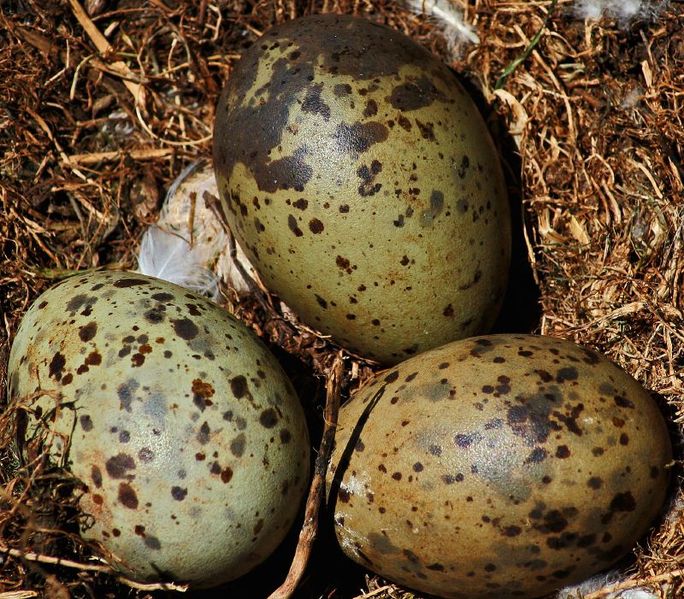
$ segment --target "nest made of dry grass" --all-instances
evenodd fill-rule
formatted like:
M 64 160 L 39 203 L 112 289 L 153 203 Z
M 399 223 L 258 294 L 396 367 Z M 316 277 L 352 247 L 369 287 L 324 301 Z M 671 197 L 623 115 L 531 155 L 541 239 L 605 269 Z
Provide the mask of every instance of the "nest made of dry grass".
M 678 441 L 684 416 L 684 12 L 681 2 L 670 1 L 652 21 L 586 23 L 572 17 L 570 1 L 461 0 L 465 21 L 476 27 L 481 43 L 453 56 L 435 24 L 391 1 L 203 0 L 87 0 L 82 20 L 76 0 L 4 0 L 0 14 L 0 289 L 0 396 L 4 394 L 6 359 L 14 332 L 31 301 L 67 271 L 101 267 L 135 268 L 135 251 L 143 229 L 156 219 L 164 190 L 187 163 L 209 155 L 216 96 L 242 51 L 272 24 L 313 12 L 330 11 L 361 14 L 399 28 L 452 64 L 491 105 L 490 121 L 505 157 L 513 197 L 522 200 L 524 218 L 518 225 L 520 278 L 513 277 L 512 288 L 528 286 L 528 292 L 512 293 L 521 329 L 569 338 L 602 351 L 661 397 Z M 19 471 L 11 449 L 11 427 L 0 433 L 0 597 L 149 597 L 162 592 L 132 588 L 108 575 L 75 533 L 76 508 L 68 481 L 50 470 Z M 649 587 L 661 598 L 684 596 L 684 528 L 679 506 L 683 497 L 677 469 L 670 513 L 635 552 L 622 588 Z M 283 348 L 295 370 L 303 366 L 325 376 L 337 350 L 314 334 L 280 319 L 276 303 L 257 295 L 232 307 L 271 344 Z M 301 597 L 409 597 L 414 596 L 360 571 L 346 581 L 344 573 L 309 574 Z M 369 375 L 373 366 L 348 356 L 345 386 Z M 234 596 L 257 597 L 256 586 L 234 590 Z M 308 409 L 321 419 L 320 392 Z M 523 282 L 526 263 L 537 286 Z M 590 597 L 608 596 L 609 588 L 593 592 Z M 502 81 L 509 65 L 526 56 Z M 327 567 L 314 559 L 313 570 Z

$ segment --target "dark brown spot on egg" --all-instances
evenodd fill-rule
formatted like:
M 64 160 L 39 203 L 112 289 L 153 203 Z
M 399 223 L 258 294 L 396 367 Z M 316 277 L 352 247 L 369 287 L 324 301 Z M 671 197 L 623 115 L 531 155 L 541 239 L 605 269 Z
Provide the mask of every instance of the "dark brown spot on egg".
M 174 298 L 173 294 L 165 292 L 157 292 L 159 293 L 154 293 L 151 297 L 155 300 L 161 302 L 167 302 L 173 300 Z
M 350 261 L 348 259 L 338 255 L 336 258 L 336 264 L 340 269 L 344 270 L 349 274 L 351 274 L 352 270 L 350 265 Z
M 105 465 L 107 472 L 111 478 L 117 479 L 133 477 L 127 473 L 128 470 L 132 470 L 136 468 L 136 464 L 132 457 L 126 454 L 121 453 L 108 459 Z
M 88 354 L 85 359 L 85 365 L 91 366 L 100 365 L 102 361 L 102 357 L 100 353 L 96 351 L 93 351 Z
M 82 415 L 79 417 L 79 421 L 83 430 L 87 432 L 91 430 L 92 430 L 93 426 L 92 418 L 88 415 Z
M 222 482 L 225 484 L 229 483 L 233 476 L 233 471 L 230 467 L 226 466 L 221 472 L 220 477 Z
M 595 490 L 600 489 L 603 484 L 602 478 L 598 477 L 592 477 L 588 479 L 587 484 L 590 488 L 595 489 Z
M 119 502 L 127 508 L 132 509 L 137 509 L 138 505 L 138 500 L 137 495 L 132 487 L 127 483 L 119 483 L 118 498 Z
M 248 392 L 248 388 L 246 378 L 242 375 L 238 375 L 230 380 L 231 391 L 236 398 L 239 399 L 245 396 Z
M 633 402 L 625 397 L 621 395 L 615 395 L 614 400 L 615 404 L 619 407 L 633 409 L 635 407 Z
M 82 326 L 79 330 L 79 337 L 81 341 L 86 342 L 92 340 L 95 336 L 97 332 L 97 322 L 91 322 L 86 325 Z
M 54 378 L 58 381 L 62 378 L 63 370 L 66 363 L 66 360 L 63 354 L 58 351 L 54 355 L 50 363 L 49 368 L 49 377 Z
M 631 492 L 627 491 L 627 492 L 616 494 L 612 500 L 610 506 L 610 510 L 613 512 L 631 512 L 635 510 L 636 506 L 636 502 Z
M 501 531 L 502 535 L 508 537 L 515 537 L 520 535 L 522 531 L 521 527 L 513 525 L 510 526 L 502 527 Z
M 315 114 L 322 116 L 327 121 L 329 120 L 331 115 L 330 108 L 321 98 L 321 92 L 324 84 L 315 84 L 310 86 L 303 102 L 301 108 L 304 113 Z
M 280 433 L 279 434 L 280 440 L 282 444 L 288 444 L 291 440 L 292 436 L 289 430 L 285 429 L 281 429 Z
M 393 107 L 403 112 L 415 110 L 428 106 L 437 100 L 443 100 L 444 96 L 434 85 L 430 80 L 425 77 L 420 77 L 419 79 L 405 83 L 395 87 L 390 96 L 389 100 Z
M 173 323 L 174 329 L 177 335 L 181 338 L 185 340 L 192 340 L 198 335 L 199 331 L 198 327 L 196 326 L 194 322 L 186 318 L 170 321 Z
M 478 443 L 482 439 L 482 435 L 479 433 L 470 433 L 468 434 L 456 434 L 454 440 L 457 446 L 463 449 L 468 449 L 474 444 Z
M 199 443 L 204 445 L 208 443 L 210 439 L 210 428 L 206 420 L 200 427 L 196 437 Z
M 555 455 L 557 458 L 564 459 L 568 458 L 571 454 L 570 450 L 569 449 L 566 445 L 562 445 L 557 447 Z
M 146 547 L 152 550 L 161 550 L 161 544 L 158 538 L 151 535 L 146 535 L 144 539 L 144 543 Z
M 82 294 L 78 294 L 69 300 L 65 307 L 68 312 L 75 312 L 79 310 L 82 306 L 86 305 L 89 299 L 87 295 Z
M 212 385 L 203 381 L 200 379 L 193 379 L 192 384 L 193 402 L 201 411 L 205 410 L 207 406 L 213 405 L 213 402 L 209 399 L 214 395 L 215 391 Z
M 232 454 L 236 457 L 241 457 L 244 453 L 246 442 L 246 438 L 243 432 L 236 437 L 236 438 L 231 441 L 230 446 L 230 450 Z
M 299 224 L 297 223 L 297 219 L 290 213 L 287 218 L 287 225 L 291 231 L 295 234 L 295 237 L 301 237 L 304 235 L 304 231 L 299 228 Z
M 378 106 L 376 101 L 370 98 L 367 102 L 363 112 L 363 117 L 371 117 L 376 115 L 378 111 Z
M 573 381 L 577 379 L 579 375 L 577 369 L 574 367 L 564 367 L 559 370 L 556 377 L 556 381 L 559 383 L 563 383 L 567 381 Z
M 535 447 L 525 460 L 525 464 L 531 463 L 535 464 L 543 462 L 546 458 L 548 454 L 547 450 L 540 447 Z
M 149 447 L 144 447 L 139 450 L 138 457 L 142 463 L 147 463 L 151 462 L 154 458 L 154 453 Z
M 171 494 L 174 500 L 179 501 L 183 501 L 187 495 L 188 489 L 177 486 L 173 486 L 171 489 Z
M 101 488 L 103 481 L 102 473 L 100 469 L 97 465 L 91 465 L 91 478 L 93 482 L 97 488 Z
M 376 121 L 365 123 L 355 123 L 351 125 L 344 123 L 338 125 L 334 134 L 334 138 L 340 151 L 350 153 L 362 153 L 368 150 L 372 145 L 385 141 L 389 134 L 388 129 L 384 124 Z
M 417 119 L 416 118 L 416 123 L 420 131 L 422 137 L 429 141 L 435 141 L 434 128 L 434 123 L 424 123 Z
M 544 370 L 538 369 L 534 371 L 534 372 L 539 375 L 540 379 L 545 383 L 551 382 L 553 380 L 553 376 L 548 372 Z
M 464 178 L 470 165 L 470 161 L 468 156 L 464 155 L 462 159 L 458 170 L 458 174 L 459 178 Z
M 149 285 L 150 283 L 147 279 L 131 278 L 123 278 L 114 282 L 112 286 L 119 288 L 127 288 L 136 286 L 140 286 Z
M 374 195 L 382 189 L 382 183 L 375 183 L 375 178 L 382 170 L 382 164 L 377 160 L 373 160 L 370 166 L 363 165 L 357 169 L 357 174 L 362 181 L 362 182 L 358 189 L 359 194 L 363 197 L 368 197 Z
M 273 408 L 268 408 L 261 412 L 259 419 L 262 426 L 266 428 L 273 428 L 277 424 L 278 420 L 278 416 L 276 412 Z
M 312 218 L 309 223 L 309 227 L 312 233 L 316 234 L 320 234 L 324 230 L 324 226 L 323 222 L 316 218 Z
M 335 84 L 333 88 L 333 92 L 335 96 L 339 97 L 343 97 L 352 94 L 352 87 L 348 84 Z

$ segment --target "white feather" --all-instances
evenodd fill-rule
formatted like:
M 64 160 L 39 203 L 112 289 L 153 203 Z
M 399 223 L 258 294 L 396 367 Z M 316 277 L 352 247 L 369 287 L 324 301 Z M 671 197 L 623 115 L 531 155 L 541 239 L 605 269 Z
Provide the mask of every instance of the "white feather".
M 627 24 L 635 18 L 650 19 L 657 16 L 668 4 L 668 0 L 576 0 L 574 8 L 574 12 L 577 17 L 582 19 L 597 20 L 603 17 L 607 17 L 617 19 L 622 25 Z
M 218 289 L 217 280 L 213 272 L 204 266 L 201 248 L 192 247 L 188 241 L 178 234 L 167 231 L 157 226 L 151 226 L 145 232 L 142 237 L 138 261 L 138 272 L 165 280 L 206 295 L 215 300 L 218 298 Z
M 215 300 L 219 298 L 218 280 L 222 280 L 238 294 L 248 293 L 257 278 L 257 274 L 239 245 L 235 243 L 236 252 L 232 256 L 230 236 L 212 208 L 212 204 L 218 204 L 218 191 L 212 165 L 204 161 L 198 161 L 185 168 L 168 189 L 157 223 L 146 231 L 141 242 L 139 265 L 140 271 L 175 283 L 211 296 Z
M 429 18 L 433 19 L 442 30 L 448 45 L 450 52 L 455 52 L 460 45 L 467 43 L 475 44 L 479 43 L 479 39 L 473 27 L 465 23 L 461 13 L 455 4 L 450 0 L 403 0 L 403 4 L 413 12 L 417 14 L 424 14 Z
M 613 570 L 606 573 L 600 574 L 586 580 L 579 584 L 564 588 L 558 592 L 555 599 L 580 599 L 586 595 L 600 591 L 605 593 L 605 599 L 657 599 L 656 595 L 642 588 L 638 588 L 619 591 L 610 592 L 612 587 L 620 582 L 621 574 L 620 570 Z

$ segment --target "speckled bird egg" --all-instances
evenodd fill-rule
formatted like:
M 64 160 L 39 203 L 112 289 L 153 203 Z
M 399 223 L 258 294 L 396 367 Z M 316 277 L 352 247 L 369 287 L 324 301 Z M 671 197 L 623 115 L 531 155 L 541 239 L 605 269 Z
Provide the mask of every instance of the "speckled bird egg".
M 365 357 L 390 363 L 453 340 L 486 331 L 496 317 L 506 285 L 510 255 L 510 220 L 506 192 L 498 155 L 476 106 L 449 68 L 403 34 L 362 18 L 329 14 L 301 18 L 273 28 L 250 47 L 234 67 L 219 102 L 214 131 L 214 162 L 224 217 L 268 287 L 281 296 L 303 321 Z
M 39 297 L 24 316 L 14 341 L 8 368 L 10 398 L 24 401 L 31 413 L 20 445 L 25 455 L 36 449 L 35 438 L 51 443 L 51 453 L 88 487 L 79 504 L 86 515 L 83 536 L 100 541 L 111 554 L 110 563 L 135 580 L 175 580 L 201 587 L 216 585 L 244 574 L 267 557 L 283 539 L 294 520 L 306 488 L 309 469 L 309 441 L 303 412 L 293 388 L 273 356 L 245 325 L 205 298 L 170 283 L 135 273 L 97 272 L 69 277 Z
M 348 557 L 393 581 L 438 596 L 457 599 L 538 597 L 601 571 L 626 554 L 647 528 L 662 506 L 666 492 L 671 447 L 664 419 L 650 395 L 629 375 L 601 355 L 564 340 L 538 336 L 491 335 L 454 342 L 412 358 L 377 376 L 341 409 L 336 444 L 328 477 L 329 504 L 339 544 Z

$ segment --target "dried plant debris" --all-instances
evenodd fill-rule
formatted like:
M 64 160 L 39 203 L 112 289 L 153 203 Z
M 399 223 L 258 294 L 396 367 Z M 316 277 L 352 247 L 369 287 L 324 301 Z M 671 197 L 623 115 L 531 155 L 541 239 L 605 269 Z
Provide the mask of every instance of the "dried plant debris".
M 512 180 L 520 177 L 525 226 L 518 231 L 538 284 L 542 316 L 535 332 L 565 337 L 603 352 L 656 393 L 670 421 L 679 459 L 684 408 L 684 15 L 682 3 L 491 0 L 425 4 L 451 6 L 477 36 L 480 44 L 462 44 L 455 54 L 438 19 L 409 10 L 404 2 L 331 0 L 304 3 L 291 0 L 171 0 L 142 3 L 123 0 L 64 1 L 5 0 L 0 15 L 0 197 L 0 390 L 4 396 L 7 353 L 22 314 L 42 290 L 75 271 L 99 268 L 134 268 L 143 231 L 159 219 L 163 195 L 186 166 L 209 157 L 216 97 L 242 51 L 272 24 L 313 12 L 357 13 L 405 32 L 459 70 L 469 87 L 494 109 L 486 112 Z M 28 597 L 163 597 L 167 591 L 139 588 L 108 573 L 98 548 L 83 543 L 77 533 L 79 485 L 38 453 L 28 465 L 20 464 L 11 440 L 21 405 L 11 405 L 0 415 L 0 591 Z M 335 345 L 305 327 L 256 281 L 243 295 L 222 284 L 225 302 L 273 347 L 300 390 L 313 428 L 322 429 L 325 379 L 338 353 Z M 579 592 L 586 598 L 684 597 L 680 470 L 675 467 L 671 509 L 616 573 Z M 345 563 L 329 538 L 321 539 L 297 597 L 405 599 L 417 596 Z M 282 582 L 291 552 L 276 576 L 263 571 L 232 589 L 232 597 L 265 597 Z M 341 384 L 343 398 L 378 367 L 347 354 Z M 635 19 L 630 7 L 646 12 Z

